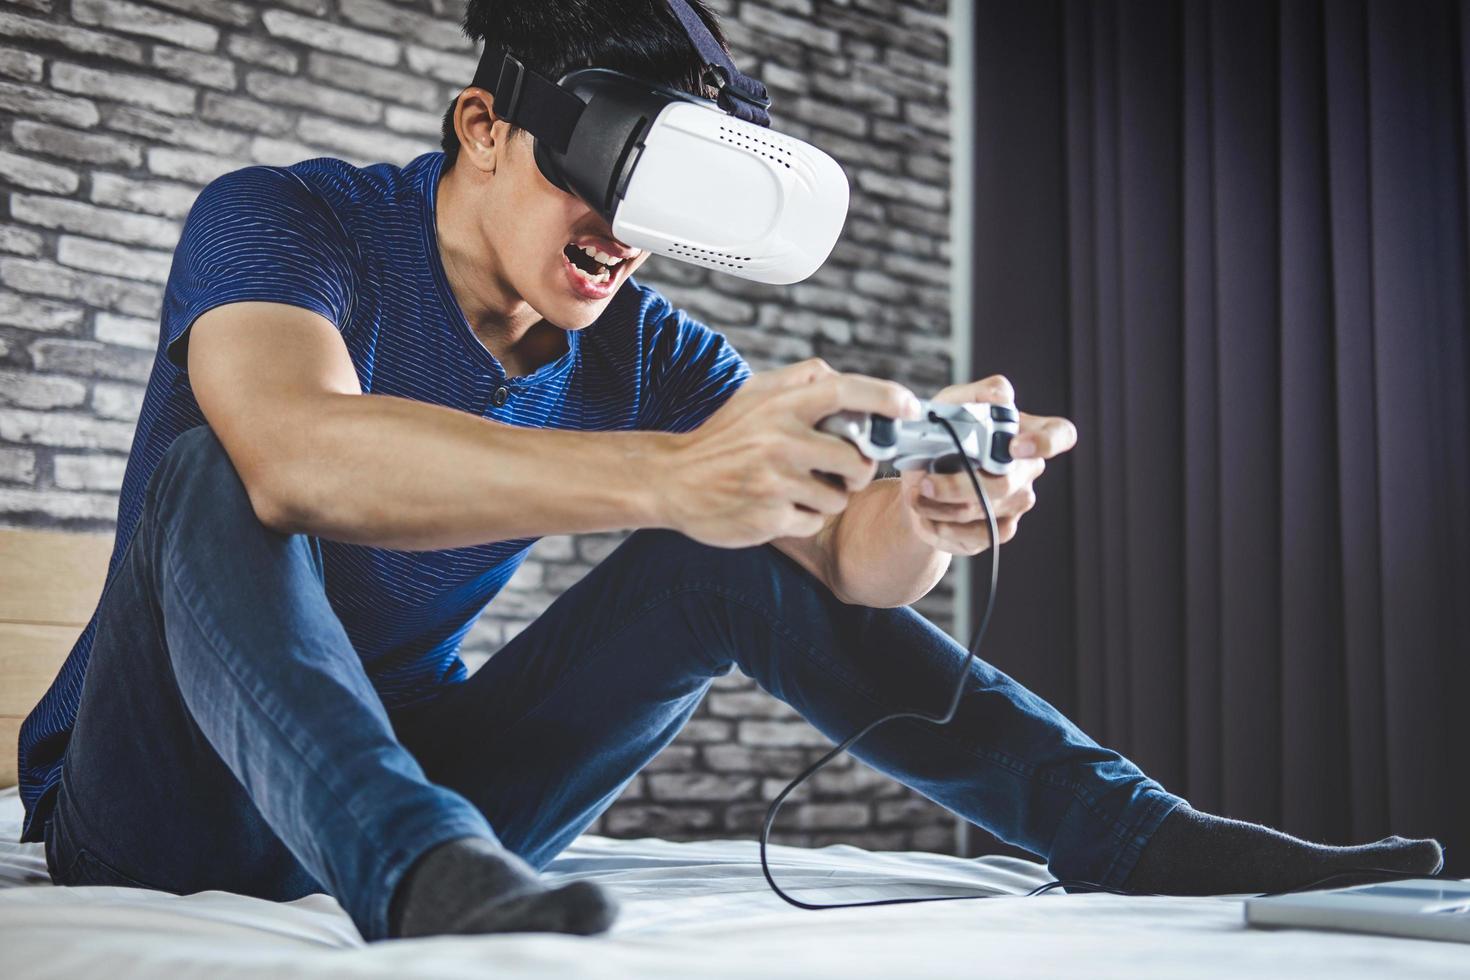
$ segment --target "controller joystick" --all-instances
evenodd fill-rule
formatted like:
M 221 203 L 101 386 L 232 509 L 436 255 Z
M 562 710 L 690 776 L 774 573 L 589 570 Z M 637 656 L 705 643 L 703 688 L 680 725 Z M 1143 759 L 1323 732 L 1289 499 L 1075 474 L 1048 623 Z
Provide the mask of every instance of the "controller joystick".
M 1011 464 L 1010 443 L 1019 431 L 1019 414 L 1013 405 L 997 403 L 947 403 L 931 401 L 922 403 L 924 415 L 918 420 L 895 419 L 880 415 L 855 412 L 839 412 L 818 422 L 818 430 L 847 439 L 868 459 L 890 462 L 898 471 L 926 470 L 937 473 L 953 473 L 963 469 L 950 431 L 939 420 L 947 422 L 959 438 L 965 456 L 984 473 L 993 476 L 1005 476 Z

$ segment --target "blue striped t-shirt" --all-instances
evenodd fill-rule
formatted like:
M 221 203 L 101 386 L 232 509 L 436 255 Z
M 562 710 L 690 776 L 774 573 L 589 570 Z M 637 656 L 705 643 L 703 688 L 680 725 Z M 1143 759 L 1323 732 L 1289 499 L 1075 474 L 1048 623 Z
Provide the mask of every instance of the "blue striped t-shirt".
M 476 338 L 454 298 L 440 260 L 435 229 L 435 197 L 444 156 L 430 152 L 402 168 L 383 164 L 364 169 L 323 158 L 284 168 L 251 167 L 220 177 L 201 192 L 186 221 L 166 287 L 160 339 L 125 474 L 109 580 L 136 527 L 150 475 L 177 435 L 204 422 L 185 371 L 187 330 L 200 315 L 219 304 L 269 300 L 317 311 L 340 329 L 364 391 L 443 405 L 506 424 L 582 430 L 690 430 L 706 418 L 748 377 L 749 367 L 723 336 L 676 309 L 660 293 L 629 278 L 594 324 L 567 334 L 567 352 L 530 374 L 508 380 L 499 362 Z M 527 538 L 435 551 L 405 551 L 322 541 L 328 596 L 385 705 L 408 705 L 467 677 L 458 650 L 464 634 L 521 563 L 534 539 Z M 20 729 L 19 782 L 27 813 L 23 840 L 39 840 L 57 786 L 97 623 L 95 612 L 52 685 Z M 491 396 L 504 385 L 510 397 L 497 407 Z

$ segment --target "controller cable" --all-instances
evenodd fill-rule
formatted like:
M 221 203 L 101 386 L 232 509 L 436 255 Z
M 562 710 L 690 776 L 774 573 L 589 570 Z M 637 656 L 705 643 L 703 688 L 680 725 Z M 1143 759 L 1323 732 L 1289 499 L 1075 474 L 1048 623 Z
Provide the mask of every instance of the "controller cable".
M 942 714 L 932 715 L 916 711 L 900 711 L 879 717 L 835 746 L 806 768 L 775 796 L 768 808 L 759 838 L 760 859 L 762 872 L 772 891 L 788 904 L 801 909 L 815 911 L 845 908 L 885 906 L 998 897 L 992 893 L 902 897 L 838 903 L 814 903 L 800 900 L 782 889 L 775 879 L 768 861 L 768 842 L 778 811 L 786 799 L 808 779 L 877 727 L 892 720 L 909 719 L 940 725 L 948 724 L 957 712 L 971 664 L 975 661 L 993 611 L 999 572 L 999 544 L 998 527 L 991 503 L 964 448 L 960 437 L 947 420 L 930 411 L 929 421 L 942 425 L 954 443 L 957 451 L 955 455 L 967 474 L 988 524 L 990 539 L 990 572 L 985 604 L 965 658 L 958 671 L 958 678 L 947 708 Z M 1353 878 L 1358 885 L 1365 876 L 1377 881 L 1435 878 L 1458 880 L 1439 873 L 1428 875 L 1378 868 L 1353 868 L 1282 891 L 1266 893 L 1260 897 L 1312 890 L 1338 879 Z M 1156 893 L 1131 891 L 1080 880 L 1052 880 L 1026 893 L 1024 897 L 1038 896 L 1057 889 L 1080 893 L 1096 892 L 1127 896 L 1152 896 Z

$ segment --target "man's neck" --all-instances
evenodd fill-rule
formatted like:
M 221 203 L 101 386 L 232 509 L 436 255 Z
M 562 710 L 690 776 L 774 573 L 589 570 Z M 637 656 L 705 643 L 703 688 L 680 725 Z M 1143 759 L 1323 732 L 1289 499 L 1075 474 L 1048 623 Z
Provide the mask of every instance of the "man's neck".
M 436 197 L 437 243 L 450 288 L 474 334 L 504 369 L 508 378 L 529 374 L 560 356 L 569 348 L 564 331 L 547 322 L 507 285 L 500 273 L 498 261 L 466 201 L 464 182 L 467 178 L 452 166 L 441 175 Z

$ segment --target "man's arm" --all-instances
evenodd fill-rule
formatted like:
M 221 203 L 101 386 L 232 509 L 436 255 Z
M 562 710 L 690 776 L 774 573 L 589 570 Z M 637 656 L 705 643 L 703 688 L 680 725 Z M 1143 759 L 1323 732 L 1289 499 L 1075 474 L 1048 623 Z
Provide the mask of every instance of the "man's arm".
M 834 372 L 814 361 L 753 377 L 698 429 L 689 433 L 569 431 L 508 426 L 440 406 L 405 399 L 362 394 L 348 351 L 336 327 L 316 312 L 280 304 L 239 302 L 207 311 L 191 326 L 187 366 L 195 396 L 234 464 L 262 523 L 275 529 L 370 545 L 412 550 L 449 548 L 527 536 L 650 527 L 669 527 L 711 544 L 735 546 L 764 542 L 781 535 L 810 535 L 849 498 L 812 475 L 812 469 L 843 474 L 854 488 L 866 485 L 872 469 L 846 442 L 813 431 L 814 420 L 843 409 L 901 414 L 912 395 L 898 385 Z

